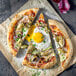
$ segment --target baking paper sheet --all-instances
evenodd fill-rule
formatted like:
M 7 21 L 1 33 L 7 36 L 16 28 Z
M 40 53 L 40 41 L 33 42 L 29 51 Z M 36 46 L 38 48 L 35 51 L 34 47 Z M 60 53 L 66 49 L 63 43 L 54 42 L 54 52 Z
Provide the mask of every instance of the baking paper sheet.
M 45 16 L 46 20 L 46 22 L 48 18 L 57 20 L 61 22 L 63 25 L 64 23 L 64 26 L 68 32 L 69 35 L 72 41 L 74 49 L 74 51 L 72 59 L 70 62 L 69 66 L 73 65 L 76 61 L 76 49 L 75 51 L 76 47 L 76 37 L 72 32 L 67 26 L 57 13 L 55 11 L 52 7 L 47 1 L 48 0 L 30 0 L 25 4 L 15 13 L 5 21 L 1 24 L 0 25 L 0 49 L 1 51 L 13 67 L 17 73 L 21 76 L 55 76 L 62 72 L 63 70 L 62 71 L 61 66 L 54 68 L 49 69 L 45 70 L 47 69 L 42 70 L 32 69 L 22 65 L 22 62 L 24 58 L 26 50 L 21 51 L 23 52 L 20 51 L 17 56 L 18 57 L 14 57 L 10 54 L 10 50 L 7 43 L 7 32 L 9 24 L 11 20 L 14 16 L 14 15 L 22 10 L 24 10 L 30 8 L 40 8 L 43 10 L 41 11 Z

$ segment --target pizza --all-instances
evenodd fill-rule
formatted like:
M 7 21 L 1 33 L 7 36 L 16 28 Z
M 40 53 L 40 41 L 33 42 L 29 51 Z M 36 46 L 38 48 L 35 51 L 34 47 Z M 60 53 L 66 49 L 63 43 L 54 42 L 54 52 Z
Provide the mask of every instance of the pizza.
M 48 19 L 50 20 L 48 20 L 49 26 L 53 35 L 53 39 L 55 43 L 56 48 L 58 52 L 60 58 L 60 62 L 63 69 L 65 69 L 68 65 L 68 64 L 70 61 L 73 53 L 73 49 L 71 41 L 65 29 L 61 23 L 55 20 Z
M 16 16 L 14 17 L 9 25 L 8 35 L 7 33 L 8 39 L 7 37 L 8 41 L 8 44 L 10 48 L 11 52 L 13 55 L 14 56 L 16 56 L 18 52 L 21 47 L 26 35 L 27 35 L 27 33 L 29 29 L 30 28 L 33 21 L 34 20 L 39 9 L 37 8 L 33 8 L 31 9 L 27 9 L 23 11 L 19 12 L 21 13 L 16 14 Z M 25 45 L 22 47 L 27 47 L 27 45 Z
M 66 30 L 61 23 L 55 20 L 49 19 L 48 22 L 45 21 L 43 13 L 40 13 L 39 17 L 38 14 L 39 10 L 40 12 L 39 8 L 30 8 L 32 9 L 27 9 L 15 15 L 15 16 L 11 21 L 8 28 L 7 39 L 8 45 L 13 56 L 16 56 L 18 53 L 20 49 L 22 49 L 20 50 L 26 49 L 26 51 L 24 59 L 22 63 L 25 67 L 26 66 L 37 69 L 48 69 L 54 67 L 58 64 L 60 63 L 60 66 L 64 69 L 66 69 L 67 68 L 70 61 L 72 57 L 73 53 L 73 47 L 71 41 L 67 32 L 66 31 Z M 35 18 L 38 16 L 38 19 Z M 58 58 L 57 56 L 58 54 Z M 58 61 L 59 59 L 59 63 Z
M 25 65 L 32 68 L 41 69 L 45 69 L 53 67 L 56 63 L 57 62 L 53 47 L 52 46 L 51 40 L 48 28 L 47 29 L 47 24 L 45 22 L 43 14 L 41 12 L 39 19 L 40 20 L 36 20 L 38 21 L 34 24 L 36 25 L 32 25 L 35 27 L 33 31 L 33 33 L 29 34 L 31 36 L 24 38 L 27 39 L 29 41 L 30 38 L 31 40 L 31 42 L 26 53 L 23 63 L 23 65 Z

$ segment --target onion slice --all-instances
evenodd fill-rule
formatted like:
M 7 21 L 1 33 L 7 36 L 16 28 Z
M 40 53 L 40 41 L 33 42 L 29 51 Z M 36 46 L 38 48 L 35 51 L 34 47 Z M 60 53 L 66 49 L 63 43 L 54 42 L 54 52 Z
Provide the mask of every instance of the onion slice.
M 61 0 L 58 4 L 59 9 L 61 13 L 67 13 L 68 10 L 69 12 L 70 6 L 70 5 L 68 1 L 69 0 Z

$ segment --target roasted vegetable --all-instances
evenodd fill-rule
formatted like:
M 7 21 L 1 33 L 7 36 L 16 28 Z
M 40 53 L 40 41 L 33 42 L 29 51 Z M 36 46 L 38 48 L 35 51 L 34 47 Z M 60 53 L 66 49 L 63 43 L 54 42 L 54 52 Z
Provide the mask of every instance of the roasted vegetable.
M 61 47 L 63 47 L 65 43 L 65 41 L 63 37 L 61 36 L 55 36 L 56 40 L 60 46 Z
M 39 58 L 35 55 L 34 57 L 33 55 L 32 61 L 38 61 Z
M 63 48 L 58 48 L 60 49 L 57 49 L 59 54 L 66 53 Z
M 16 31 L 17 32 L 18 31 L 22 31 L 22 28 L 25 26 L 23 25 L 25 24 L 22 23 L 18 24 Z
M 36 49 L 31 53 L 34 54 L 39 54 L 40 52 Z
M 49 50 L 43 51 L 42 50 L 41 55 L 46 56 L 48 56 L 51 52 L 52 54 L 52 50 L 50 48 Z
M 22 43 L 22 39 L 19 39 L 16 43 L 15 47 L 18 49 L 21 47 Z
M 33 52 L 33 51 L 35 48 L 32 44 L 31 42 L 28 48 L 26 53 L 30 53 Z
M 22 44 L 21 49 L 24 49 L 28 47 L 28 45 L 23 45 Z

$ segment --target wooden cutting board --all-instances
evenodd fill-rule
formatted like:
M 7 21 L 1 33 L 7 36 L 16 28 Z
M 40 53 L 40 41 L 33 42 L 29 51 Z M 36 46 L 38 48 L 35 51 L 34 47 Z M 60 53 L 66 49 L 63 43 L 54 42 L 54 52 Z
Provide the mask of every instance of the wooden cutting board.
M 46 70 L 40 70 L 32 69 L 22 65 L 21 63 L 24 57 L 23 58 L 23 53 L 22 56 L 18 57 L 14 57 L 9 53 L 10 49 L 8 48 L 7 41 L 7 32 L 9 24 L 11 20 L 14 16 L 15 15 L 17 14 L 15 13 L 21 12 L 19 11 L 24 10 L 30 8 L 41 8 L 42 9 L 41 12 L 43 12 L 45 16 L 46 18 L 47 16 L 46 21 L 48 18 L 57 20 L 61 22 L 63 24 L 67 31 L 72 42 L 74 50 L 73 48 L 73 52 L 74 51 L 72 59 L 70 62 L 69 67 L 74 64 L 76 63 L 76 49 L 75 51 L 76 47 L 76 37 L 73 33 L 68 27 L 58 14 L 56 12 L 48 2 L 47 0 L 27 0 L 29 1 L 25 4 L 16 12 L 5 21 L 1 24 L 0 25 L 0 49 L 1 51 L 13 67 L 17 73 L 21 76 L 31 76 L 35 75 L 40 76 L 55 76 L 62 72 L 62 71 L 64 71 L 59 68 Z

